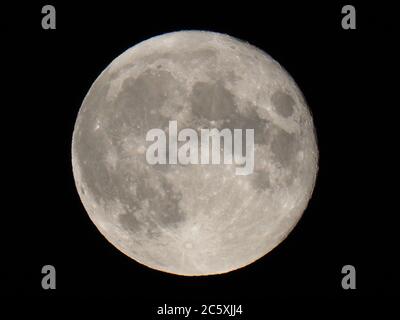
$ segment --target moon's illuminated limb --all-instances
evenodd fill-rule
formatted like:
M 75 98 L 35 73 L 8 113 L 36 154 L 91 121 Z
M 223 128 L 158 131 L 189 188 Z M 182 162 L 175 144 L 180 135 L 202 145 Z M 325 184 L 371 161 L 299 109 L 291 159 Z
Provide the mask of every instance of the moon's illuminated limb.
M 75 182 L 82 201 L 90 217 L 104 236 L 115 246 L 130 257 L 152 268 L 181 275 L 199 275 L 223 273 L 245 266 L 269 252 L 285 238 L 300 218 L 312 194 L 318 167 L 318 149 L 311 115 L 299 89 L 285 70 L 267 54 L 248 44 L 223 34 L 195 31 L 183 31 L 154 37 L 131 48 L 115 59 L 96 80 L 84 100 L 75 125 L 72 147 L 72 159 Z M 146 133 L 153 128 L 167 128 L 170 120 L 177 120 L 182 127 L 198 130 L 206 128 L 254 129 L 255 146 L 254 173 L 247 176 L 235 176 L 235 165 L 149 165 L 145 158 L 147 144 L 145 140 Z

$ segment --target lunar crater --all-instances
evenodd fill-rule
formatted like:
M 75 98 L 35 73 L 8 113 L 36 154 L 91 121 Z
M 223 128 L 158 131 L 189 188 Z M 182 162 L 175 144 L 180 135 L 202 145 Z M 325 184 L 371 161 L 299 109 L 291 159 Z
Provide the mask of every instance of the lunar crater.
M 280 90 L 277 90 L 272 94 L 271 99 L 276 111 L 282 116 L 286 118 L 291 116 L 293 114 L 294 110 L 295 101 L 293 99 L 290 95 Z

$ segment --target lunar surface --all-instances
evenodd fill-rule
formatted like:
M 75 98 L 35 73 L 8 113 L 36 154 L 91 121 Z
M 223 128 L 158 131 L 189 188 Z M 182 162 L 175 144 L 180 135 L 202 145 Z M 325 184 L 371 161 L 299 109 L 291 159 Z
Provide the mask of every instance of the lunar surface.
M 312 194 L 318 169 L 318 151 L 312 116 L 297 85 L 283 67 L 266 53 L 247 43 L 224 34 L 198 31 L 181 31 L 154 37 L 132 47 L 116 58 L 98 77 L 86 95 L 77 117 L 72 139 L 72 164 L 76 186 L 83 204 L 90 218 L 108 241 L 125 254 L 140 263 L 157 270 L 182 275 L 206 275 L 224 273 L 246 266 L 265 255 L 285 239 L 301 217 Z M 235 169 L 240 163 L 224 164 L 149 164 L 146 160 L 146 150 L 152 142 L 146 141 L 146 135 L 152 128 L 160 128 L 168 134 L 169 121 L 177 121 L 178 129 L 191 128 L 198 132 L 203 128 L 230 129 L 254 129 L 254 170 L 249 175 L 236 175 Z

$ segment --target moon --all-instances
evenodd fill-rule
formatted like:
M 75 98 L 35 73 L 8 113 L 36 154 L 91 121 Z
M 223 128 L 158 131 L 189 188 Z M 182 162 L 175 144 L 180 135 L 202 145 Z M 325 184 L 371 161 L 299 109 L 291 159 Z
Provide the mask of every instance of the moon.
M 84 99 L 76 120 L 72 141 L 72 164 L 75 183 L 81 200 L 90 218 L 106 239 L 124 254 L 150 268 L 179 275 L 194 276 L 226 273 L 249 265 L 269 252 L 285 239 L 300 219 L 312 195 L 318 170 L 318 148 L 312 115 L 300 90 L 293 79 L 278 62 L 261 50 L 243 41 L 225 34 L 202 31 L 180 31 L 160 35 L 144 41 L 128 49 L 110 63 L 95 81 Z M 235 175 L 235 168 L 241 164 L 149 164 L 146 160 L 146 151 L 149 145 L 145 134 L 155 127 L 168 131 L 169 121 L 177 121 L 179 128 L 191 128 L 198 132 L 202 128 L 254 130 L 254 169 L 250 175 Z

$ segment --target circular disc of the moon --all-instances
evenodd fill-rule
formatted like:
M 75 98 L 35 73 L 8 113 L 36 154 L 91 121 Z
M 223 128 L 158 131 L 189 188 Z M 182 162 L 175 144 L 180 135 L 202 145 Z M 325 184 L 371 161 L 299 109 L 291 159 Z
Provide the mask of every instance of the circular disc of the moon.
M 196 31 L 182 31 L 157 36 L 136 45 L 117 57 L 98 77 L 87 94 L 80 109 L 74 129 L 72 147 L 72 160 L 75 182 L 82 202 L 91 219 L 108 241 L 131 258 L 151 268 L 180 275 L 203 275 L 224 273 L 246 266 L 268 253 L 286 237 L 299 220 L 312 194 L 318 167 L 318 152 L 312 117 L 300 90 L 287 72 L 266 53 L 249 44 L 224 34 Z M 182 163 L 150 164 L 146 157 L 149 146 L 155 141 L 146 141 L 148 131 L 155 128 L 165 131 L 168 142 L 169 124 L 175 120 L 179 130 L 189 127 L 198 133 L 200 150 L 200 133 L 202 129 L 241 130 L 244 143 L 241 155 L 246 153 L 246 129 L 254 129 L 254 167 L 250 174 L 238 175 L 236 169 L 244 164 L 239 162 L 210 164 Z M 221 138 L 221 155 L 224 150 Z

